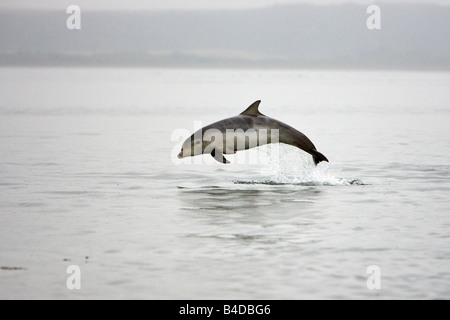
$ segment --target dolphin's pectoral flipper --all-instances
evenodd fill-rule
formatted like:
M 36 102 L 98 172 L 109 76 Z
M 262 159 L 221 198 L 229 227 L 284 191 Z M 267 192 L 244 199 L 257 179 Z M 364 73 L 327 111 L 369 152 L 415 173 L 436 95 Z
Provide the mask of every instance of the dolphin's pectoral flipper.
M 216 149 L 213 149 L 211 153 L 212 157 L 217 161 L 224 164 L 228 164 L 231 162 L 229 161 L 228 161 L 220 151 L 216 152 Z

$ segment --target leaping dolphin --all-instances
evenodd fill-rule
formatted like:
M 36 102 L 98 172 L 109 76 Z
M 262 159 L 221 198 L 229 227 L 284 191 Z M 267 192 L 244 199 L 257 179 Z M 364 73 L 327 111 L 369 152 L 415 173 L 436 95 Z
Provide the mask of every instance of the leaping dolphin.
M 245 150 L 266 144 L 278 142 L 294 146 L 312 155 L 313 160 L 316 165 L 322 161 L 329 161 L 322 153 L 317 151 L 313 143 L 302 133 L 290 126 L 282 122 L 264 115 L 258 110 L 261 101 L 259 100 L 251 105 L 243 112 L 239 115 L 216 122 L 197 131 L 184 141 L 181 151 L 177 158 L 182 158 L 204 154 L 211 154 L 219 163 L 230 163 L 224 156 L 224 154 L 233 154 L 237 151 Z

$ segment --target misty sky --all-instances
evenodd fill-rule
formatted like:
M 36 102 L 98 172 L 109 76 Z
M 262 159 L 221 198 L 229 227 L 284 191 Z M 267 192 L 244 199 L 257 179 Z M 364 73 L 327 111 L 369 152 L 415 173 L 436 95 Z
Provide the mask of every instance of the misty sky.
M 450 4 L 450 0 L 385 0 L 381 1 L 371 0 L 229 0 L 223 1 L 201 0 L 166 0 L 162 1 L 152 0 L 54 0 L 0 0 L 0 9 L 13 9 L 17 8 L 24 9 L 49 9 L 58 10 L 66 8 L 70 5 L 74 4 L 79 5 L 82 9 L 93 10 L 121 10 L 125 9 L 132 10 L 157 10 L 190 9 L 194 10 L 199 9 L 238 9 L 260 7 L 283 4 L 309 3 L 318 4 L 339 4 L 349 2 L 362 4 L 403 3 L 417 3 L 421 2 L 426 3 Z
M 0 65 L 76 65 L 102 65 L 182 66 L 267 66 L 379 68 L 450 70 L 450 0 L 445 1 L 446 6 L 429 5 L 433 1 L 361 0 L 356 5 L 339 6 L 346 0 L 315 0 L 313 4 L 336 4 L 332 6 L 301 5 L 312 0 L 230 0 L 226 1 L 198 0 L 168 0 L 164 1 L 146 0 L 125 1 L 121 0 L 0 0 Z M 66 9 L 73 3 L 90 12 L 82 17 L 83 26 L 79 32 L 68 31 L 66 20 Z M 383 15 L 381 31 L 370 31 L 366 23 L 367 15 L 365 7 L 375 2 L 380 5 Z M 236 10 L 215 11 L 223 8 Z M 408 5 L 393 5 L 401 2 Z M 19 8 L 33 11 L 15 10 Z

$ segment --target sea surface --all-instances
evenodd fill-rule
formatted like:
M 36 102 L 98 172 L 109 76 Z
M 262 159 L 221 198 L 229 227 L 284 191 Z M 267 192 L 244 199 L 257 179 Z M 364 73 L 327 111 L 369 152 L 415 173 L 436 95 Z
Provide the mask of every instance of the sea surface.
M 450 299 L 450 72 L 278 70 L 259 70 L 56 68 L 0 68 L 0 299 Z M 256 100 L 262 100 L 259 111 L 303 131 L 330 161 L 315 167 L 309 155 L 290 146 L 264 147 L 227 156 L 231 164 L 220 164 L 207 155 L 180 160 L 176 157 L 183 139 L 200 127 L 240 113 Z

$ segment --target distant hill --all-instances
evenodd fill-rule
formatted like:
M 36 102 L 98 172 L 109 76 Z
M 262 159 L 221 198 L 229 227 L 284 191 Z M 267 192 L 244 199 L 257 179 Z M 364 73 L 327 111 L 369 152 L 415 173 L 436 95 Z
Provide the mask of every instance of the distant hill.
M 377 68 L 450 70 L 450 7 L 434 5 L 381 5 L 381 30 L 368 30 L 366 26 L 366 6 L 349 4 L 332 6 L 294 5 L 235 11 L 106 12 L 92 11 L 81 11 L 81 30 L 71 31 L 66 28 L 67 12 L 43 11 L 0 11 L 0 65 L 110 66 L 207 67 L 364 68 Z

